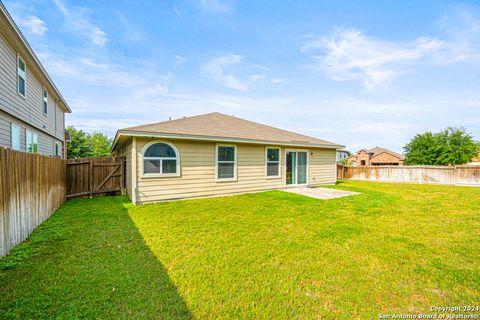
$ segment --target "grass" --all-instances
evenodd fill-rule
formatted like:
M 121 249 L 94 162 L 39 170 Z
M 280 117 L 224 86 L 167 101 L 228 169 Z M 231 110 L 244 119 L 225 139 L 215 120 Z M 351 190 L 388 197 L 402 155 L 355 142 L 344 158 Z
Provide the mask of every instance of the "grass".
M 114 197 L 69 201 L 35 231 L 29 239 L 0 261 L 0 319 L 52 318 L 142 319 L 235 318 L 264 319 L 373 318 L 384 312 L 427 312 L 431 306 L 477 305 L 480 300 L 480 189 L 476 188 L 357 182 L 339 183 L 335 188 L 362 192 L 361 195 L 326 201 L 276 191 L 230 197 L 171 202 L 133 207 L 124 197 Z

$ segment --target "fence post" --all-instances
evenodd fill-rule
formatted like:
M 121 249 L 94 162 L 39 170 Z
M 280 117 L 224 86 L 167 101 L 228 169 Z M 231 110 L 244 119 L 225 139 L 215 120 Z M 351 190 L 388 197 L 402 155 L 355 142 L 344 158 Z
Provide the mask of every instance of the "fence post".
M 457 168 L 455 165 L 453 168 L 453 184 L 455 187 L 456 183 L 456 172 Z
M 89 184 L 90 198 L 93 198 L 94 184 L 93 180 L 94 178 L 94 171 L 93 173 L 94 168 L 93 164 L 93 160 L 90 159 L 89 166 Z

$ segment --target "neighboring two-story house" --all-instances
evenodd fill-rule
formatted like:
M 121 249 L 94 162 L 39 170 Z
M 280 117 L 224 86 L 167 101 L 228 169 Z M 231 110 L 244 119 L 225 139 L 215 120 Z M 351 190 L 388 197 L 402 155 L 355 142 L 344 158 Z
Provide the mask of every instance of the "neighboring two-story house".
M 336 160 L 337 162 L 341 162 L 343 160 L 348 158 L 351 154 L 350 152 L 344 149 L 340 149 L 336 150 Z
M 65 113 L 71 113 L 70 108 L 40 62 L 2 3 L 0 1 L 0 146 L 12 148 L 16 150 L 37 153 L 45 155 L 62 157 L 66 157 L 65 132 Z

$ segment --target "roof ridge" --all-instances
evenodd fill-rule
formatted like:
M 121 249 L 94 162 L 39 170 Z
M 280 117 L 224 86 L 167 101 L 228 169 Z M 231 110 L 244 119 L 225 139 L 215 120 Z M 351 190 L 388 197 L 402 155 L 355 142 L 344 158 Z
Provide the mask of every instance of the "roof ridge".
M 336 144 L 332 142 L 325 140 L 295 132 L 280 128 L 265 124 L 242 118 L 242 117 L 231 116 L 218 112 L 214 112 L 209 114 L 218 114 L 223 116 L 230 117 L 241 120 L 247 122 L 257 125 L 261 125 L 272 129 L 281 131 L 300 136 L 307 137 L 305 138 L 320 140 L 326 143 Z
M 175 134 L 219 137 L 218 138 L 228 139 L 232 138 L 237 139 L 249 139 L 263 141 L 281 142 L 299 144 L 303 143 L 333 146 L 341 146 L 333 142 L 280 128 L 231 115 L 229 115 L 219 112 L 212 112 L 203 114 L 147 124 L 129 127 L 117 130 L 117 134 L 128 134 L 132 132 Z

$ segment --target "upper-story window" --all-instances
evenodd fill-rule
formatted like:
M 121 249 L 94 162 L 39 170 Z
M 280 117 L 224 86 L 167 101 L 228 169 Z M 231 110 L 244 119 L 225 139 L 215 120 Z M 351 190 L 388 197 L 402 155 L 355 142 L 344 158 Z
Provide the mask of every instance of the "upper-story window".
M 23 59 L 19 56 L 18 57 L 17 67 L 18 83 L 18 94 L 25 98 L 26 95 L 26 65 Z
M 143 176 L 179 176 L 180 172 L 180 163 L 179 154 L 175 147 L 171 144 L 166 142 L 155 142 L 147 144 L 144 148 L 143 155 Z
M 43 112 L 46 116 L 48 113 L 48 92 L 46 88 L 44 86 L 43 91 Z
M 60 146 L 59 142 L 55 141 L 53 145 L 53 154 L 57 157 L 61 156 L 60 155 Z

